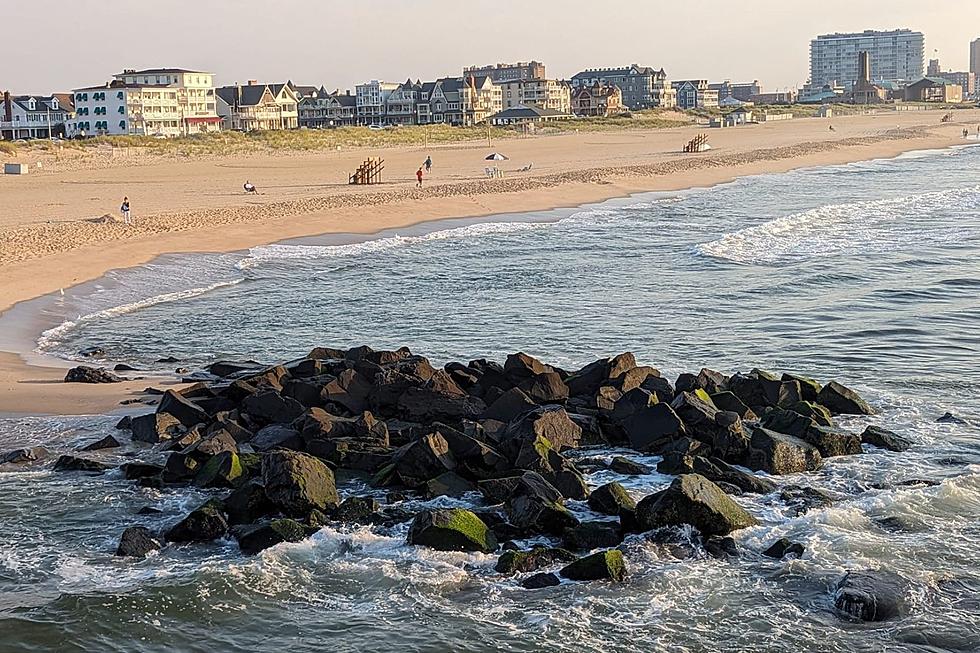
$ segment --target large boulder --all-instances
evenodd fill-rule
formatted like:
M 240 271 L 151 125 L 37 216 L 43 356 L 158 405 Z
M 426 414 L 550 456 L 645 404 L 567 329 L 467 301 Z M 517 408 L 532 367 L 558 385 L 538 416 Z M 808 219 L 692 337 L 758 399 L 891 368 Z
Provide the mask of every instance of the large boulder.
M 816 447 L 823 458 L 848 455 L 854 455 L 862 453 L 860 436 L 849 432 L 834 428 L 822 426 L 809 427 L 804 440 Z
M 302 453 L 286 451 L 274 451 L 265 454 L 262 460 L 262 476 L 267 497 L 287 515 L 304 516 L 314 509 L 323 510 L 337 506 L 339 501 L 333 473 L 324 463 L 313 457 Z
M 539 360 L 523 352 L 507 355 L 503 368 L 506 375 L 517 384 L 522 380 L 534 377 L 540 374 L 554 372 L 553 368 L 543 363 Z
M 164 534 L 167 541 L 180 543 L 191 542 L 205 542 L 214 540 L 224 536 L 228 531 L 229 526 L 224 514 L 222 504 L 212 499 L 194 510 Z
M 112 466 L 106 463 L 88 458 L 67 454 L 63 454 L 57 459 L 54 466 L 54 471 L 62 472 L 75 471 L 98 473 L 102 473 L 111 468 Z
M 123 381 L 120 377 L 104 369 L 85 366 L 79 366 L 69 370 L 65 378 L 65 383 L 89 383 L 93 384 L 106 383 L 118 383 Z
M 534 472 L 525 472 L 518 480 L 506 503 L 506 510 L 512 524 L 522 531 L 529 534 L 540 533 L 559 535 L 568 527 L 578 525 L 578 521 L 562 503 L 563 494 L 540 475 Z
M 88 444 L 80 448 L 79 451 L 90 452 L 113 448 L 118 448 L 122 446 L 122 443 L 118 441 L 113 435 L 108 435 L 103 438 Z
M 156 412 L 173 416 L 183 425 L 188 428 L 208 421 L 208 414 L 199 406 L 182 395 L 172 390 L 167 390 L 162 396 Z
M 306 407 L 298 401 L 290 397 L 281 395 L 278 391 L 271 389 L 261 390 L 243 400 L 242 409 L 257 422 L 264 424 L 274 423 L 287 424 L 295 420 L 304 413 Z
M 624 511 L 633 512 L 636 508 L 636 503 L 621 484 L 614 482 L 610 482 L 591 492 L 588 499 L 588 504 L 591 509 L 600 513 L 613 516 L 620 516 Z
M 408 544 L 421 545 L 444 551 L 474 551 L 488 553 L 495 551 L 498 547 L 496 538 L 492 530 L 471 511 L 459 508 L 427 510 L 418 514 L 413 521 L 408 534 Z
M 667 490 L 644 498 L 637 505 L 637 519 L 642 527 L 649 530 L 666 526 L 689 524 L 695 527 L 703 535 L 726 535 L 733 531 L 759 523 L 714 483 L 697 474 L 685 474 L 676 478 Z
M 184 434 L 188 430 L 177 417 L 166 413 L 157 412 L 131 418 L 131 440 L 154 444 L 176 438 Z
M 292 519 L 282 518 L 263 523 L 235 528 L 234 534 L 238 542 L 241 552 L 247 555 L 254 555 L 265 549 L 284 542 L 298 542 L 307 537 L 302 524 Z
M 560 575 L 571 580 L 581 581 L 602 580 L 610 580 L 614 582 L 623 582 L 627 574 L 627 570 L 622 551 L 612 549 L 595 553 L 580 559 L 568 565 L 560 570 Z
M 901 576 L 892 572 L 881 570 L 864 570 L 862 571 L 848 571 L 838 583 L 834 599 L 835 607 L 848 617 L 863 621 L 878 622 L 896 618 L 905 614 L 911 587 L 909 582 Z
M 799 375 L 787 373 L 783 373 L 781 379 L 784 381 L 794 381 L 798 383 L 803 401 L 810 402 L 816 402 L 822 387 L 817 381 L 807 377 Z
M 239 456 L 236 452 L 224 451 L 210 458 L 195 475 L 194 484 L 199 487 L 210 488 L 232 488 L 240 485 L 247 479 L 246 472 Z
M 891 431 L 875 425 L 868 425 L 860 436 L 861 442 L 877 447 L 896 452 L 903 452 L 910 448 L 911 442 L 907 439 Z
M 294 428 L 280 424 L 271 424 L 258 431 L 249 443 L 255 451 L 263 452 L 278 449 L 301 450 L 303 446 L 303 442 L 299 432 Z
M 589 521 L 565 529 L 562 535 L 562 543 L 565 548 L 575 551 L 589 551 L 599 548 L 617 547 L 623 540 L 623 535 L 618 521 Z
M 748 450 L 749 440 L 742 427 L 741 420 L 738 414 L 718 410 L 705 391 L 700 389 L 694 392 L 683 392 L 677 395 L 671 406 L 682 421 L 687 435 L 709 445 L 715 455 L 726 460 L 742 461 Z
M 527 412 L 536 408 L 537 404 L 520 388 L 514 387 L 503 393 L 486 408 L 480 419 L 490 419 L 502 422 L 510 422 Z
M 526 413 L 510 423 L 503 437 L 504 441 L 510 443 L 510 451 L 518 450 L 523 443 L 532 443 L 540 437 L 545 438 L 558 453 L 565 449 L 578 447 L 580 443 L 583 429 L 571 419 L 565 409 L 557 406 L 544 406 Z
M 409 387 L 398 399 L 397 407 L 402 417 L 411 421 L 430 422 L 434 420 L 455 421 L 465 419 L 476 420 L 486 409 L 486 405 L 480 398 L 470 395 L 461 389 L 448 374 L 441 370 L 437 370 L 423 387 Z
M 836 414 L 873 415 L 874 411 L 856 392 L 832 380 L 823 387 L 817 397 L 817 402 Z
M 619 427 L 628 441 L 631 448 L 638 451 L 646 452 L 659 450 L 665 442 L 673 440 L 684 433 L 684 425 L 671 406 L 665 403 L 654 403 L 631 413 L 619 422 Z M 644 390 L 638 389 L 630 392 L 647 392 Z
M 565 381 L 571 396 L 592 396 L 604 385 L 610 380 L 618 377 L 629 370 L 637 367 L 635 359 L 632 353 L 627 352 L 611 358 L 603 358 L 587 365 L 580 370 L 570 375 Z
M 439 432 L 426 435 L 396 451 L 393 458 L 392 470 L 397 476 L 397 481 L 409 487 L 415 488 L 423 486 L 428 481 L 456 468 L 456 460 L 450 451 L 448 442 Z
M 325 384 L 321 392 L 321 402 L 337 404 L 353 414 L 362 413 L 367 407 L 367 400 L 372 389 L 370 381 L 353 369 L 345 369 L 334 379 Z
M 568 387 L 562 380 L 561 376 L 555 372 L 543 372 L 521 382 L 518 387 L 526 393 L 529 398 L 538 404 L 561 404 L 565 402 L 569 395 Z
M 228 521 L 231 525 L 251 523 L 278 512 L 277 506 L 271 502 L 266 495 L 264 487 L 256 480 L 252 480 L 232 491 L 224 501 L 224 506 Z
M 816 470 L 822 465 L 822 459 L 818 450 L 808 443 L 795 437 L 761 428 L 754 428 L 752 434 L 749 456 L 747 465 L 752 469 L 765 471 L 771 474 L 780 475 Z
M 115 555 L 118 556 L 143 558 L 151 552 L 161 548 L 161 544 L 147 528 L 140 526 L 135 526 L 125 529 L 121 536 Z

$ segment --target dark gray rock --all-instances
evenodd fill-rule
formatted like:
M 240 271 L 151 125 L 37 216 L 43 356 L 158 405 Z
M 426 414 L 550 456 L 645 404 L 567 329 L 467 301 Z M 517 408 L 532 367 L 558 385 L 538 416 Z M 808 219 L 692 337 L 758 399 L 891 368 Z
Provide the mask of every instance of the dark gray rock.
M 623 582 L 627 574 L 627 570 L 623 554 L 618 550 L 612 549 L 605 551 L 598 552 L 580 559 L 561 569 L 560 575 L 571 580 L 583 581 L 600 580 L 610 580 L 614 582 Z
M 306 534 L 302 524 L 292 519 L 282 518 L 263 523 L 248 526 L 238 527 L 233 531 L 242 553 L 249 555 L 255 555 L 266 549 L 284 542 L 298 542 L 306 538 Z
M 573 562 L 578 557 L 573 553 L 565 549 L 537 546 L 529 550 L 524 551 L 518 550 L 509 550 L 500 555 L 494 569 L 499 573 L 508 575 L 533 572 L 560 562 L 565 563 Z
M 171 415 L 187 428 L 192 427 L 200 423 L 206 423 L 209 419 L 207 413 L 200 407 L 192 401 L 172 390 L 167 390 L 162 396 L 156 412 L 159 414 L 164 414 Z
M 283 396 L 273 389 L 259 391 L 243 400 L 242 407 L 246 413 L 260 422 L 267 424 L 271 423 L 286 424 L 292 422 L 302 415 L 307 408 L 298 401 L 288 396 Z
M 575 551 L 590 551 L 597 548 L 608 548 L 617 546 L 623 541 L 623 536 L 620 530 L 619 522 L 599 521 L 583 522 L 575 526 L 566 528 L 562 535 L 562 543 L 565 548 Z
M 635 511 L 636 503 L 621 484 L 612 482 L 599 487 L 589 495 L 588 504 L 591 509 L 600 513 L 613 516 L 620 516 L 624 510 L 628 512 Z
M 829 494 L 816 488 L 804 486 L 790 485 L 784 487 L 780 492 L 780 499 L 789 507 L 793 509 L 796 516 L 804 514 L 810 510 L 827 508 L 833 504 L 834 498 Z
M 418 514 L 413 521 L 408 534 L 408 544 L 419 545 L 445 551 L 476 551 L 487 553 L 495 551 L 498 547 L 496 536 L 472 511 L 458 508 L 446 509 L 426 510 Z
M 523 390 L 515 387 L 508 390 L 489 405 L 482 415 L 480 419 L 491 419 L 503 422 L 510 422 L 538 406 Z
M 873 415 L 874 411 L 856 392 L 832 380 L 823 387 L 817 397 L 817 403 L 821 404 L 835 414 Z
M 108 436 L 84 446 L 79 449 L 81 451 L 95 451 L 121 447 L 122 445 L 118 440 L 111 435 Z
M 143 558 L 151 552 L 159 549 L 163 546 L 154 536 L 150 530 L 141 526 L 134 526 L 125 529 L 121 536 L 115 555 L 119 556 Z
M 616 456 L 611 461 L 608 468 L 617 473 L 630 476 L 641 475 L 648 475 L 654 470 L 648 466 L 630 459 L 620 456 Z
M 548 572 L 548 573 L 543 572 L 532 575 L 526 578 L 521 581 L 521 586 L 526 589 L 540 589 L 560 585 L 561 581 L 556 574 Z
M 35 462 L 45 459 L 49 454 L 48 450 L 41 446 L 34 446 L 8 451 L 0 455 L 0 464 L 21 464 Z
M 847 617 L 861 621 L 878 622 L 900 617 L 906 613 L 911 585 L 905 578 L 892 572 L 881 570 L 865 570 L 861 571 L 848 571 L 838 584 L 834 599 L 835 607 Z
M 789 474 L 818 469 L 823 462 L 818 450 L 809 443 L 789 435 L 778 433 L 762 428 L 754 428 L 752 432 L 748 462 L 748 468 L 765 471 L 771 474 Z
M 869 425 L 862 433 L 860 437 L 861 441 L 866 444 L 896 452 L 903 452 L 910 448 L 911 442 L 905 438 L 889 430 L 873 425 Z
M 781 559 L 788 556 L 792 556 L 797 558 L 801 557 L 805 551 L 805 547 L 801 543 L 792 542 L 785 537 L 779 539 L 763 552 L 765 556 L 777 559 Z
M 57 460 L 54 466 L 54 471 L 64 472 L 69 471 L 77 471 L 98 473 L 102 473 L 111 468 L 111 465 L 99 461 L 72 455 L 66 454 L 60 456 Z
M 167 541 L 180 543 L 213 541 L 227 534 L 229 527 L 220 502 L 212 500 L 200 506 L 166 532 L 165 538 Z
M 676 478 L 666 491 L 648 496 L 638 503 L 636 512 L 639 523 L 647 530 L 689 523 L 705 536 L 716 535 L 726 535 L 730 532 L 757 524 L 756 520 L 716 485 L 702 476 L 695 474 L 685 474 Z
M 85 366 L 79 366 L 69 370 L 65 378 L 65 383 L 88 383 L 92 384 L 111 383 L 118 383 L 122 381 L 120 377 L 104 369 Z
M 187 432 L 186 428 L 177 417 L 164 413 L 153 413 L 144 415 L 133 417 L 130 424 L 131 440 L 153 444 L 176 438 Z
M 272 424 L 259 430 L 250 442 L 251 446 L 257 451 L 261 452 L 270 451 L 274 449 L 303 450 L 303 441 L 298 431 L 291 427 L 280 424 Z
M 302 453 L 285 451 L 274 451 L 265 454 L 262 460 L 262 476 L 267 497 L 287 515 L 304 516 L 314 509 L 323 510 L 337 506 L 339 502 L 333 472 L 324 464 L 315 458 Z

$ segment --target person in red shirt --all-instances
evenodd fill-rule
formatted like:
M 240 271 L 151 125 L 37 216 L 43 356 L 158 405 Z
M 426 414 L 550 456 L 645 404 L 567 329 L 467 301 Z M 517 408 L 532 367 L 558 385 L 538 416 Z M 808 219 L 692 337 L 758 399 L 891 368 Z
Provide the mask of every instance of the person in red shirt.
M 417 187 L 421 188 L 423 184 L 423 169 L 420 165 L 420 167 L 417 171 L 416 175 L 417 179 Z

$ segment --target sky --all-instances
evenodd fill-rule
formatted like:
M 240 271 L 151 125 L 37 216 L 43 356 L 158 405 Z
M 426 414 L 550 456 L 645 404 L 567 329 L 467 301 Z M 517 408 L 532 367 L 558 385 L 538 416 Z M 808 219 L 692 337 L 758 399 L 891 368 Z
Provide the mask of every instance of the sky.
M 0 25 L 5 25 L 3 53 L 0 57 L 0 88 L 20 93 L 44 93 L 103 83 L 125 68 L 178 67 L 214 72 L 218 84 L 285 81 L 343 89 L 373 79 L 401 82 L 408 77 L 426 79 L 459 74 L 463 66 L 536 59 L 546 64 L 549 77 L 566 78 L 585 68 L 639 64 L 665 68 L 671 79 L 707 78 L 715 82 L 760 80 L 766 90 L 794 89 L 807 80 L 809 39 L 821 33 L 907 27 L 926 33 L 927 59 L 939 55 L 944 69 L 966 70 L 970 40 L 980 37 L 980 0 L 544 0 L 167 0 L 163 2 L 134 2 L 130 0 L 46 0 L 42 12 L 30 1 L 0 0 Z

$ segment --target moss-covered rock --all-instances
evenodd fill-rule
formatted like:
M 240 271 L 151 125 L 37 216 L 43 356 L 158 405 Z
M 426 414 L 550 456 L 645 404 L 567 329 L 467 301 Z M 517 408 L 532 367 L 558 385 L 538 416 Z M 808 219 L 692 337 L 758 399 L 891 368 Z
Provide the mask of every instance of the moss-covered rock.
M 471 511 L 457 508 L 429 510 L 419 513 L 413 521 L 408 534 L 408 544 L 419 545 L 445 551 L 477 551 L 488 553 L 496 550 L 498 546 L 494 533 Z
M 208 460 L 195 476 L 194 481 L 195 486 L 208 488 L 215 487 L 237 487 L 247 479 L 238 454 L 231 452 L 222 452 Z
M 531 550 L 521 551 L 513 550 L 504 552 L 498 559 L 495 569 L 498 573 L 509 575 L 517 573 L 526 573 L 535 571 L 558 562 L 565 563 L 572 562 L 578 558 L 575 554 L 565 549 L 545 547 L 535 547 Z
M 242 552 L 248 555 L 254 555 L 265 549 L 284 542 L 299 542 L 307 536 L 303 525 L 292 519 L 274 519 L 270 522 L 243 527 L 236 530 L 235 535 Z
M 337 492 L 333 472 L 323 463 L 314 457 L 301 453 L 283 450 L 270 452 L 265 455 L 262 462 L 262 474 L 267 497 L 287 515 L 305 516 L 314 508 L 322 510 L 339 505 L 339 496 Z
M 833 418 L 830 411 L 825 407 L 817 403 L 808 401 L 800 401 L 787 406 L 786 409 L 812 419 L 819 425 L 830 427 L 834 426 Z
M 621 484 L 617 482 L 610 482 L 598 488 L 589 495 L 588 504 L 593 511 L 608 515 L 619 516 L 625 510 L 630 511 L 635 510 L 636 503 Z
M 809 402 L 815 402 L 822 389 L 821 384 L 811 378 L 794 374 L 785 373 L 781 376 L 783 381 L 795 381 L 799 383 L 802 399 Z
M 646 530 L 689 523 L 705 536 L 716 535 L 725 535 L 733 531 L 757 524 L 756 520 L 715 484 L 699 474 L 685 474 L 676 478 L 666 491 L 652 495 L 640 501 L 637 507 L 637 519 Z
M 561 569 L 560 575 L 571 580 L 583 581 L 596 580 L 611 580 L 615 582 L 623 582 L 627 574 L 627 569 L 622 552 L 616 549 L 606 550 L 582 558 Z

